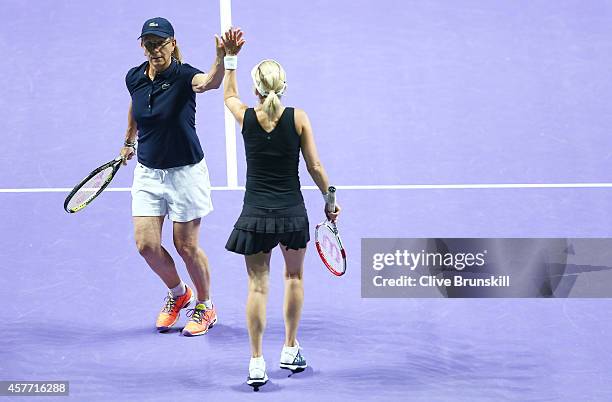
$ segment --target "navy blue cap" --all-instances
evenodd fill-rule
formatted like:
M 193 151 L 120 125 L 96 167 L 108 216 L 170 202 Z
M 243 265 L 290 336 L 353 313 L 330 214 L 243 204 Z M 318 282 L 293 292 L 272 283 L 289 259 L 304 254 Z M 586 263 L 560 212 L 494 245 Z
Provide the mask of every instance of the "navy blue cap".
M 138 39 L 145 35 L 155 35 L 163 38 L 174 37 L 174 30 L 171 24 L 167 19 L 160 17 L 157 17 L 146 20 L 143 26 L 141 34 Z

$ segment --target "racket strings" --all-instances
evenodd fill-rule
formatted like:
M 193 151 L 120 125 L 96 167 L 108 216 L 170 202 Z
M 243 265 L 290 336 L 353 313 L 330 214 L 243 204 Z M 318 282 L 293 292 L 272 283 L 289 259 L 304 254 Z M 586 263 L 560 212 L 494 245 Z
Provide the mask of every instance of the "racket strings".
M 323 242 L 322 247 L 329 261 L 341 262 L 341 258 L 340 251 L 336 243 L 336 239 L 331 239 L 329 236 L 325 235 L 323 237 Z
M 73 209 L 84 204 L 96 195 L 104 184 L 111 176 L 114 168 L 110 166 L 98 173 L 85 182 L 77 191 L 68 203 L 68 208 Z
M 333 271 L 340 273 L 344 272 L 345 268 L 343 256 L 341 250 L 341 246 L 333 230 L 326 226 L 319 228 L 320 241 L 319 241 L 320 249 L 326 262 Z

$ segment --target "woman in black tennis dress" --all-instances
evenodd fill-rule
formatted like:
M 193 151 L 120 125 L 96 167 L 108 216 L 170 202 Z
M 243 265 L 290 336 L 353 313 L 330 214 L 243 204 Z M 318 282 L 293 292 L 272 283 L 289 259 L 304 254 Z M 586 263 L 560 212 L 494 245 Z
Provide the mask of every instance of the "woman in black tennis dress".
M 247 322 L 252 352 L 247 383 L 251 385 L 263 385 L 267 380 L 262 348 L 262 338 L 266 320 L 266 308 L 271 251 L 280 243 L 285 263 L 285 298 L 284 302 L 285 340 L 280 357 L 280 367 L 295 370 L 302 370 L 307 366 L 296 337 L 303 301 L 303 285 L 302 278 L 304 258 L 307 244 L 310 238 L 308 218 L 300 188 L 298 173 L 299 153 L 302 152 L 310 174 L 325 198 L 329 183 L 327 175 L 318 157 L 311 125 L 306 114 L 303 110 L 282 106 L 280 99 L 286 88 L 285 72 L 279 63 L 273 60 L 264 60 L 256 65 L 251 72 L 258 102 L 257 106 L 250 108 L 240 100 L 238 95 L 236 73 L 237 55 L 244 42 L 240 29 L 232 29 L 224 35 L 224 45 L 226 50 L 224 92 L 225 103 L 242 127 L 247 163 L 247 178 L 243 209 L 226 244 L 228 250 L 244 255 L 249 279 L 249 290 L 247 302 Z M 340 210 L 338 205 L 333 213 L 328 213 L 328 218 L 335 220 Z

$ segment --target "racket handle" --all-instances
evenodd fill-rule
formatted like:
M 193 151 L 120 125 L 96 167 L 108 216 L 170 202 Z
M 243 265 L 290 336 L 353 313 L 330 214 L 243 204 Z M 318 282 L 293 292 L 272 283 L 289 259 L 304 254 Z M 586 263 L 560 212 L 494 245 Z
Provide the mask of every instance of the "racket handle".
M 336 189 L 333 185 L 328 188 L 326 207 L 327 212 L 335 212 L 336 194 Z

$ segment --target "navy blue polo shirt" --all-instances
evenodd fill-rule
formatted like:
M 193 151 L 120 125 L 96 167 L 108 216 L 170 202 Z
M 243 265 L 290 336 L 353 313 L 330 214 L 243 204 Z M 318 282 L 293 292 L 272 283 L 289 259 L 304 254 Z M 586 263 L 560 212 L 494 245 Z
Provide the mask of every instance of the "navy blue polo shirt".
M 138 161 L 149 168 L 165 169 L 193 164 L 200 162 L 204 156 L 195 128 L 195 122 L 196 102 L 191 83 L 194 75 L 203 72 L 187 64 L 179 63 L 173 59 L 170 66 L 164 71 L 156 75 L 152 82 L 146 73 L 148 62 L 142 64 L 129 70 L 126 76 L 126 84 L 132 99 L 132 114 L 137 124 L 138 134 L 138 149 L 137 153 Z

